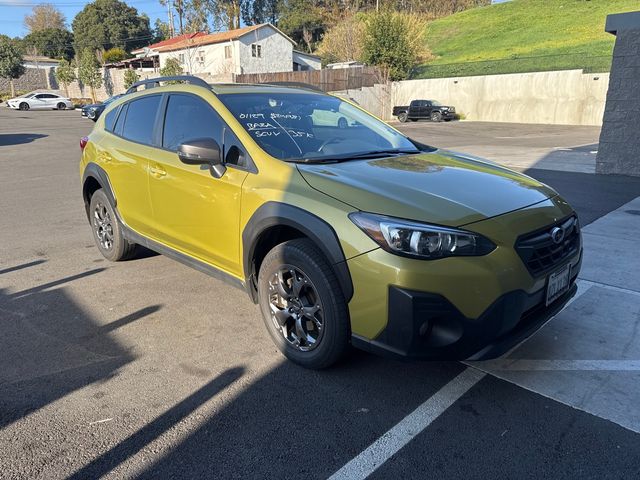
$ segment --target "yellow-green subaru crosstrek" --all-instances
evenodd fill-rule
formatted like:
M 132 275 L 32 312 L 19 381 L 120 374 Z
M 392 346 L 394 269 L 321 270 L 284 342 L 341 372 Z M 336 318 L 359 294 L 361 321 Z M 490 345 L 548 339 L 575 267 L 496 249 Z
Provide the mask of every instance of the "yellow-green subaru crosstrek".
M 350 346 L 402 356 L 444 359 L 486 358 L 499 355 L 537 329 L 574 295 L 582 257 L 581 235 L 576 213 L 555 191 L 533 179 L 483 160 L 434 148 L 416 142 L 351 103 L 315 90 L 277 85 L 208 85 L 201 79 L 187 76 L 148 80 L 135 85 L 128 94 L 109 105 L 90 135 L 82 139 L 81 173 L 85 205 L 98 248 L 107 259 L 115 261 L 131 257 L 137 243 L 242 287 L 260 307 L 267 329 L 280 350 L 292 361 L 310 368 L 326 367 L 337 361 Z

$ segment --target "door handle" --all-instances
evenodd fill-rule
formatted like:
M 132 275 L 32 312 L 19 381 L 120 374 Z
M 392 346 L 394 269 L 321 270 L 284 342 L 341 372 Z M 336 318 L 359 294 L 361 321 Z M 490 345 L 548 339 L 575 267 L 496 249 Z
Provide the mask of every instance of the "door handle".
M 167 173 L 162 167 L 155 165 L 157 166 L 151 166 L 150 169 L 150 173 L 155 176 L 158 177 L 162 177 L 166 175 Z

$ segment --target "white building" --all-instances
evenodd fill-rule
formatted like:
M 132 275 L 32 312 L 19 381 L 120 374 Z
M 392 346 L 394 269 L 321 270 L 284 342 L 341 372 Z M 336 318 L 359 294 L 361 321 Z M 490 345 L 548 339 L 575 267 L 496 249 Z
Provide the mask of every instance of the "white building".
M 139 59 L 151 59 L 153 65 L 164 67 L 168 59 L 174 58 L 179 61 L 185 73 L 194 74 L 206 74 L 214 76 L 224 76 L 233 74 L 285 72 L 297 70 L 321 69 L 319 57 L 294 50 L 295 42 L 274 26 L 270 24 L 262 24 L 224 32 L 209 34 L 189 34 L 131 52 Z

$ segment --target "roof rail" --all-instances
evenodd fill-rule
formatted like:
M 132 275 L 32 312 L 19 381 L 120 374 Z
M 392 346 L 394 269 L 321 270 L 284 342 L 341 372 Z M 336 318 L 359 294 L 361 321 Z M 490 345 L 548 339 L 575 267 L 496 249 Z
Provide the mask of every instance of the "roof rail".
M 284 81 L 280 82 L 270 82 L 266 85 L 285 87 L 290 87 L 301 88 L 314 91 L 325 93 L 322 89 L 315 85 L 310 84 L 302 82 L 295 82 Z
M 195 76 L 187 75 L 180 75 L 176 76 L 170 76 L 147 79 L 136 82 L 126 91 L 126 94 L 132 93 L 138 91 L 138 87 L 145 85 L 145 89 L 159 87 L 161 82 L 178 81 L 184 82 L 210 89 L 210 85 L 203 79 Z

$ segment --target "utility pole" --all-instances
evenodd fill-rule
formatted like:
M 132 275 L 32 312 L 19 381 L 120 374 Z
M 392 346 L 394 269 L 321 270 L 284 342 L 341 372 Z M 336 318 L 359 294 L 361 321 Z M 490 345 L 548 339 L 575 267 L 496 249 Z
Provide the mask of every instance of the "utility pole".
M 175 33 L 173 19 L 172 4 L 171 0 L 166 0 L 167 10 L 168 15 L 169 35 L 172 39 L 175 35 Z

